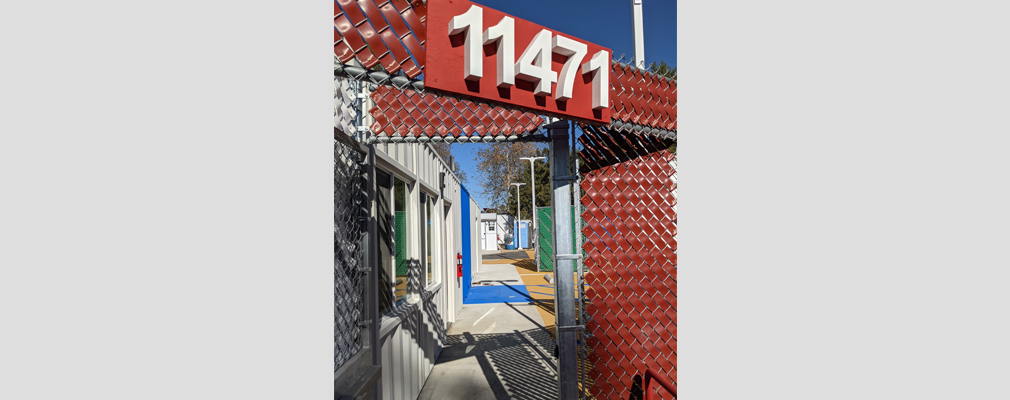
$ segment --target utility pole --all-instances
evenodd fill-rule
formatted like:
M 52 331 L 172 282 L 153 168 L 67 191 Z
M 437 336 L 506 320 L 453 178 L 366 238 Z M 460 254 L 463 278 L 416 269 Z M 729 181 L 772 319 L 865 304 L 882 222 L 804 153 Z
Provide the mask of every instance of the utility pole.
M 632 0 L 633 14 L 634 45 L 635 53 L 635 66 L 639 68 L 644 68 L 645 66 L 644 44 L 643 21 L 642 4 L 643 0 Z
M 531 222 L 532 226 L 530 230 L 532 232 L 538 231 L 539 227 L 537 223 L 537 216 L 535 184 L 534 169 L 535 160 L 543 160 L 547 157 L 520 157 L 520 159 L 530 161 L 531 169 L 531 193 L 532 215 Z M 535 243 L 533 247 L 535 250 L 534 259 L 539 270 L 539 265 L 538 261 L 539 251 L 538 246 L 539 242 L 538 238 L 531 237 L 530 240 Z
M 519 187 L 525 185 L 525 183 L 512 183 L 512 185 L 516 186 L 517 194 L 516 200 L 517 200 L 517 210 L 513 239 L 516 244 L 516 249 L 522 249 L 521 244 L 519 241 L 519 233 L 520 219 L 521 211 L 520 213 L 519 194 Z

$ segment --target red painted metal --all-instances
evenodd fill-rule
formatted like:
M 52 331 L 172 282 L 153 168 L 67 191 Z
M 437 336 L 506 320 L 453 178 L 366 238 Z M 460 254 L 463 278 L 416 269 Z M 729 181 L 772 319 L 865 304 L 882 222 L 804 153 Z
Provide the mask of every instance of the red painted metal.
M 455 138 L 475 136 L 513 136 L 537 130 L 543 123 L 543 118 L 536 114 L 475 103 L 470 101 L 441 96 L 431 93 L 424 93 L 381 86 L 370 94 L 375 106 L 369 111 L 375 120 L 370 129 L 377 134 L 390 136 L 439 137 L 451 136 Z
M 497 55 L 492 52 L 493 46 L 485 46 L 483 57 L 483 76 L 475 85 L 464 80 L 463 67 L 464 63 L 462 41 L 455 45 L 451 42 L 448 32 L 448 25 L 451 18 L 467 11 L 475 3 L 465 0 L 428 0 L 428 36 L 427 49 L 429 53 L 438 55 L 426 60 L 425 87 L 488 101 L 514 105 L 552 115 L 600 123 L 610 123 L 610 109 L 592 110 L 592 84 L 583 78 L 581 72 L 575 76 L 571 100 L 563 102 L 558 101 L 552 96 L 533 96 L 533 87 L 516 78 L 516 85 L 507 90 L 499 89 L 496 81 Z M 515 55 L 518 59 L 536 34 L 545 28 L 556 34 L 587 44 L 588 52 L 580 64 L 586 62 L 599 51 L 604 50 L 611 54 L 609 49 L 478 4 L 482 9 L 484 29 L 497 24 L 505 15 L 515 19 Z M 555 54 L 552 58 L 552 70 L 559 73 L 568 57 Z M 475 40 L 480 40 L 482 34 L 475 31 Z M 551 93 L 558 89 L 555 82 Z
M 676 385 L 667 378 L 661 375 L 653 369 L 647 368 L 645 374 L 645 378 L 643 387 L 646 394 L 645 399 L 650 400 L 654 399 L 655 392 L 652 390 L 651 383 L 654 380 L 670 393 L 673 395 L 673 398 L 677 398 L 677 394 Z

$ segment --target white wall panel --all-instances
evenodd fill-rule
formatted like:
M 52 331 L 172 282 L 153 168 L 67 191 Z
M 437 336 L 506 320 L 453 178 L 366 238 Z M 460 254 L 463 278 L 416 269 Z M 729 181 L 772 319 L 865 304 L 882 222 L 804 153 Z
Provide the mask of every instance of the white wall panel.
M 439 284 L 427 286 L 424 290 L 432 290 L 415 298 L 416 304 L 399 306 L 393 312 L 401 315 L 383 317 L 381 325 L 388 327 L 380 340 L 382 369 L 381 386 L 383 400 L 416 399 L 444 344 L 444 336 L 450 323 L 454 321 L 462 304 L 462 296 L 455 270 L 455 254 L 462 252 L 461 223 L 471 223 L 471 232 L 477 233 L 476 221 L 462 221 L 460 207 L 471 207 L 471 213 L 478 216 L 476 202 L 471 199 L 470 204 L 460 204 L 460 182 L 429 145 L 417 143 L 377 143 L 376 148 L 415 176 L 423 185 L 416 183 L 410 197 L 411 220 L 408 224 L 412 232 L 416 232 L 409 246 L 408 258 L 419 261 L 422 251 L 417 233 L 424 234 L 423 227 L 418 217 L 421 206 L 419 194 L 424 186 L 437 190 L 433 194 L 438 196 L 433 209 L 433 231 L 451 230 L 452 235 L 433 234 L 433 276 L 437 276 Z M 450 206 L 450 227 L 444 220 L 445 204 Z M 440 188 L 440 175 L 445 172 L 445 188 Z M 480 251 L 475 251 L 475 259 L 478 263 Z M 473 242 L 475 236 L 464 239 Z

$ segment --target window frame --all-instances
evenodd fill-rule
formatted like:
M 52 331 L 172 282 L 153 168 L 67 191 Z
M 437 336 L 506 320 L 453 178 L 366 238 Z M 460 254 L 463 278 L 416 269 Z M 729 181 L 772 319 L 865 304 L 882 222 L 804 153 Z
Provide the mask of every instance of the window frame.
M 427 293 L 436 290 L 442 282 L 441 275 L 445 266 L 439 268 L 441 253 L 440 246 L 445 245 L 437 233 L 442 227 L 439 218 L 438 207 L 441 202 L 441 196 L 434 194 L 422 186 L 418 198 L 418 206 L 423 217 L 418 219 L 423 237 L 419 237 L 419 249 L 418 256 L 420 269 L 419 274 L 423 280 L 421 285 Z M 430 221 L 431 235 L 424 231 Z M 427 201 L 429 200 L 431 209 L 429 213 Z M 426 253 L 430 248 L 431 254 Z M 430 262 L 426 261 L 430 258 Z
M 416 183 L 412 182 L 401 174 L 391 174 L 393 188 L 391 206 L 391 214 L 394 219 L 394 248 L 396 245 L 395 234 L 395 216 L 397 203 L 396 186 L 397 182 L 402 182 L 404 189 L 403 203 L 405 203 L 403 209 L 405 222 L 404 227 L 404 255 L 407 270 L 404 278 L 406 282 L 405 293 L 401 296 L 396 296 L 396 286 L 395 282 L 398 277 L 396 273 L 396 254 L 393 252 L 393 260 L 390 275 L 394 282 L 393 289 L 394 306 L 392 308 L 393 312 L 404 304 L 411 302 L 417 294 L 418 288 L 410 284 L 410 270 L 412 266 L 412 262 L 416 257 L 416 247 L 415 243 L 418 239 L 416 235 L 411 233 L 416 229 L 411 217 L 417 211 L 413 209 Z

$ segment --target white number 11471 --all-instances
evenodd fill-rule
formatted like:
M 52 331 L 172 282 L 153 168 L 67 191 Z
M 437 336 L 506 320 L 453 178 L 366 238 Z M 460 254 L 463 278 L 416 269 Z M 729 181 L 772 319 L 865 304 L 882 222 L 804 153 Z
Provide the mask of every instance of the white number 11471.
M 534 94 L 539 96 L 550 95 L 552 84 L 558 82 L 554 97 L 559 100 L 572 99 L 572 90 L 580 65 L 587 53 L 587 44 L 559 35 L 553 35 L 551 31 L 544 29 L 537 33 L 516 61 L 515 56 L 515 35 L 513 18 L 505 16 L 495 25 L 483 31 L 482 8 L 474 5 L 464 13 L 454 17 L 449 21 L 448 35 L 464 34 L 464 80 L 477 80 L 483 76 L 481 49 L 483 45 L 496 44 L 497 68 L 497 87 L 506 88 L 513 86 L 517 78 L 534 84 Z M 581 74 L 592 76 L 592 109 L 609 108 L 609 75 L 607 71 L 609 59 L 606 49 L 593 54 L 587 63 L 581 64 Z M 551 59 L 553 52 L 568 57 L 559 74 L 551 69 Z M 475 37 L 474 32 L 481 36 Z

